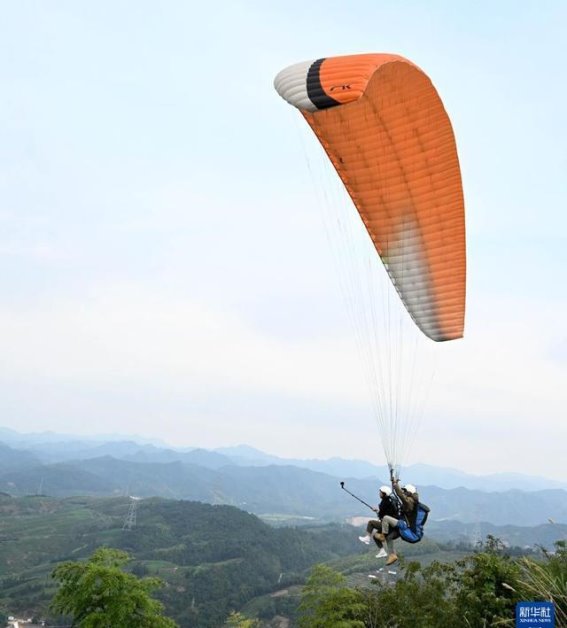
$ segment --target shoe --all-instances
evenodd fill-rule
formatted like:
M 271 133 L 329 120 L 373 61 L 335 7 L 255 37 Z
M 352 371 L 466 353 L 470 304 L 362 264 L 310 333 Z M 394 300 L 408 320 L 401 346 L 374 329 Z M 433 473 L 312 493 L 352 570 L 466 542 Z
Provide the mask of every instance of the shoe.
M 376 533 L 375 538 L 382 543 L 386 542 L 386 538 L 384 534 L 380 533 Z
M 395 563 L 398 559 L 397 555 L 395 553 L 391 553 L 393 554 L 390 554 L 386 562 L 386 566 L 389 566 Z
M 370 536 L 366 535 L 368 536 L 360 536 L 358 537 L 361 542 L 367 545 L 371 544 L 370 543 Z
M 376 558 L 383 558 L 387 556 L 387 552 L 382 548 L 380 550 L 377 555 L 376 553 Z

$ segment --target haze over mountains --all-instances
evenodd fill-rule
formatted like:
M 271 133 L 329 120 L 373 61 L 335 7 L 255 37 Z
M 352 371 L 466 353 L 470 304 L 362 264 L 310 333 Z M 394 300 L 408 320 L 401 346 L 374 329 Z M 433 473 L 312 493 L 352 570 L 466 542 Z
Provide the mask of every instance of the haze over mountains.
M 286 460 L 243 446 L 208 451 L 202 449 L 180 450 L 131 441 L 96 441 L 51 435 L 25 435 L 5 430 L 0 431 L 0 491 L 11 495 L 45 494 L 56 497 L 80 495 L 100 496 L 135 495 L 141 497 L 161 497 L 232 505 L 277 523 L 295 523 L 303 521 L 343 521 L 358 516 L 368 516 L 368 510 L 340 489 L 339 481 L 344 480 L 348 489 L 371 503 L 377 502 L 377 487 L 386 481 L 387 470 L 362 461 L 337 459 L 325 460 Z M 473 476 L 462 472 L 423 465 L 414 465 L 404 470 L 404 477 L 418 485 L 421 499 L 432 508 L 430 528 L 441 536 L 460 534 L 470 537 L 492 526 L 516 526 L 525 529 L 510 535 L 527 544 L 526 538 L 552 539 L 561 532 L 558 526 L 567 523 L 567 492 L 563 485 L 540 478 L 519 475 Z M 535 536 L 526 535 L 525 526 L 549 526 Z
M 62 435 L 49 432 L 29 434 L 23 434 L 4 428 L 0 428 L 0 442 L 26 452 L 28 462 L 32 462 L 31 454 L 35 461 L 44 464 L 109 456 L 123 460 L 148 463 L 182 462 L 201 466 L 211 469 L 218 469 L 231 465 L 250 467 L 269 466 L 292 466 L 327 474 L 341 479 L 354 478 L 373 478 L 386 481 L 389 475 L 387 467 L 374 465 L 366 461 L 337 458 L 323 459 L 291 459 L 274 456 L 245 445 L 207 450 L 200 448 L 173 449 L 164 444 L 150 442 L 139 437 L 99 437 L 92 439 L 70 435 Z M 431 485 L 446 489 L 464 488 L 486 492 L 498 492 L 516 489 L 522 491 L 535 491 L 551 489 L 567 489 L 567 480 L 563 482 L 542 477 L 516 473 L 502 473 L 482 475 L 472 475 L 456 469 L 422 464 L 414 464 L 403 468 L 403 478 L 417 485 Z

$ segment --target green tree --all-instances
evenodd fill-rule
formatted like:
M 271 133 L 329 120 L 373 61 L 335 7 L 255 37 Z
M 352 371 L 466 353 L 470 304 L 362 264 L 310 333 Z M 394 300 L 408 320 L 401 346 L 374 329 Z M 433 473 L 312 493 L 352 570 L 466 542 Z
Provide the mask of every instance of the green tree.
M 85 562 L 68 562 L 60 564 L 54 569 L 52 576 L 60 585 L 51 605 L 53 611 L 72 616 L 74 624 L 83 628 L 109 628 L 117 626 L 124 628 L 173 628 L 177 625 L 170 619 L 162 615 L 163 605 L 151 597 L 150 593 L 162 584 L 160 580 L 155 578 L 140 579 L 133 575 L 124 571 L 123 567 L 129 560 L 128 553 L 108 548 L 100 548 Z
M 464 625 L 479 628 L 496 625 L 504 625 L 514 617 L 515 604 L 522 599 L 517 590 L 520 571 L 518 563 L 505 554 L 503 544 L 497 539 L 489 535 L 482 551 L 476 553 L 456 563 L 457 568 L 456 583 L 458 589 L 455 598 L 455 603 L 462 613 Z
M 559 541 L 555 543 L 556 550 L 554 555 L 544 551 L 545 562 L 541 563 L 531 558 L 523 558 L 520 562 L 521 575 L 519 585 L 519 589 L 523 599 L 538 601 L 549 601 L 554 602 L 557 627 L 567 627 L 567 541 Z
M 372 628 L 389 628 L 393 626 L 400 628 L 430 628 L 434 626 L 442 626 L 446 628 L 461 628 L 463 623 L 454 603 L 454 567 L 436 562 L 424 569 L 415 561 L 403 566 L 405 576 L 396 582 L 395 586 L 381 586 L 367 596 L 368 616 L 366 625 Z
M 497 539 L 489 537 L 482 550 L 452 564 L 433 563 L 424 569 L 416 562 L 401 565 L 404 576 L 393 584 L 386 579 L 370 591 L 366 588 L 358 590 L 347 587 L 343 576 L 322 565 L 315 567 L 304 589 L 300 606 L 300 626 L 307 628 L 322 628 L 326 626 L 380 628 L 430 628 L 437 625 L 446 628 L 480 628 L 513 625 L 515 603 L 524 597 L 519 593 L 521 569 L 519 563 L 505 554 L 502 543 Z M 555 555 L 549 561 L 547 573 L 564 574 L 556 577 L 557 586 L 554 599 L 557 605 L 565 573 L 559 566 L 567 556 Z
M 313 569 L 303 590 L 299 610 L 299 627 L 304 628 L 327 628 L 331 625 L 335 628 L 365 628 L 364 619 L 367 615 L 367 608 L 363 595 L 360 591 L 348 588 L 344 577 L 326 565 L 316 565 Z

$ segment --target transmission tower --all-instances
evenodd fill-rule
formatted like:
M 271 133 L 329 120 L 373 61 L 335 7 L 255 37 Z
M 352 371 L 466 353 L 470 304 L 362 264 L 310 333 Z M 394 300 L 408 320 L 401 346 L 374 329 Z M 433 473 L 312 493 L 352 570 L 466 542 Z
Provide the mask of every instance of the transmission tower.
M 471 545 L 474 550 L 479 550 L 483 542 L 481 522 L 481 512 L 479 506 L 475 506 L 473 510 L 473 524 L 469 536 L 469 541 Z
M 136 521 L 137 505 L 140 498 L 136 497 L 130 496 L 130 503 L 129 507 L 128 512 L 124 521 L 122 530 L 131 530 L 136 525 Z
M 472 548 L 476 550 L 480 549 L 480 545 L 483 541 L 481 529 L 481 525 L 480 521 L 475 521 L 472 527 L 469 537 Z

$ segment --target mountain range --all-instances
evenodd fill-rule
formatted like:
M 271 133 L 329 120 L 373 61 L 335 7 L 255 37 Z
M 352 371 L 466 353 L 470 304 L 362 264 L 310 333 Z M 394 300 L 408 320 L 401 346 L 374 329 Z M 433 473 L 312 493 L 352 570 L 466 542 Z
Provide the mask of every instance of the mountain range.
M 217 448 L 213 450 L 198 448 L 174 449 L 163 444 L 133 437 L 126 439 L 103 437 L 88 439 L 70 435 L 59 435 L 51 432 L 24 434 L 5 428 L 0 428 L 0 442 L 20 451 L 27 461 L 26 467 L 34 460 L 40 463 L 55 463 L 109 456 L 120 459 L 148 463 L 184 462 L 216 470 L 231 465 L 250 467 L 267 466 L 292 466 L 319 472 L 339 478 L 370 478 L 386 481 L 389 475 L 388 467 L 375 465 L 363 460 L 351 460 L 334 457 L 326 460 L 284 458 L 272 455 L 246 445 Z M 536 491 L 548 489 L 567 489 L 567 482 L 519 473 L 500 473 L 481 475 L 470 474 L 456 469 L 423 464 L 414 464 L 403 468 L 403 478 L 417 485 L 431 485 L 446 489 L 464 488 L 486 492 L 500 492 L 515 489 L 523 491 Z
M 362 504 L 340 489 L 339 481 L 344 481 L 347 489 L 372 505 L 377 501 L 377 487 L 386 481 L 386 470 L 361 461 L 336 460 L 287 460 L 275 457 L 246 446 L 209 451 L 201 449 L 179 450 L 131 441 L 90 441 L 68 438 L 56 439 L 51 435 L 43 441 L 39 434 L 31 437 L 3 430 L 0 436 L 18 447 L 0 444 L 0 491 L 10 495 L 43 494 L 59 497 L 78 495 L 104 496 L 131 495 L 142 497 L 156 496 L 236 506 L 276 523 L 307 521 L 342 521 L 371 514 Z M 415 465 L 403 473 L 419 486 L 421 499 L 432 508 L 431 522 L 456 522 L 460 525 L 484 522 L 496 525 L 536 526 L 550 523 L 567 523 L 567 491 L 563 488 L 545 488 L 526 490 L 526 485 L 545 484 L 543 479 L 526 476 L 520 484 L 525 489 L 509 488 L 495 491 L 498 482 L 457 472 L 452 475 L 439 468 Z M 418 481 L 428 477 L 427 473 L 445 478 L 444 486 Z M 478 484 L 485 490 L 473 488 Z M 463 480 L 456 488 L 457 479 Z

